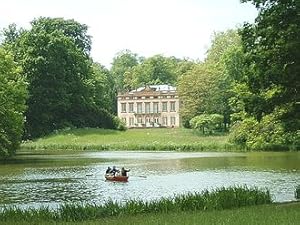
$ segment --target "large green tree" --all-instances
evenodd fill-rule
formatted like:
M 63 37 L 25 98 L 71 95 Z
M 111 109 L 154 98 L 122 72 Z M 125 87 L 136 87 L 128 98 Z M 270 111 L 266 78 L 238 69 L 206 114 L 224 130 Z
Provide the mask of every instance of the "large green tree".
M 299 92 L 300 88 L 300 52 L 297 50 L 300 49 L 300 2 L 296 0 L 284 1 L 286 0 L 252 0 L 251 2 L 256 6 L 259 12 L 254 24 L 245 24 L 241 32 L 244 55 L 245 68 L 244 69 L 244 79 L 239 80 L 237 91 L 246 115 L 246 119 L 235 126 L 232 139 L 236 142 L 244 144 L 251 148 L 259 148 L 269 146 L 288 146 L 286 145 L 300 146 L 300 138 L 299 134 L 300 124 L 300 96 Z M 256 129 L 250 129 L 254 123 Z
M 114 110 L 108 107 L 108 96 L 113 97 L 109 92 L 102 90 L 101 81 L 104 69 L 93 67 L 93 63 L 90 57 L 91 39 L 87 32 L 87 26 L 79 23 L 73 20 L 65 20 L 61 18 L 46 18 L 42 17 L 34 20 L 31 24 L 33 27 L 29 30 L 18 32 L 13 25 L 4 31 L 5 38 L 3 46 L 13 52 L 16 60 L 23 69 L 23 75 L 27 80 L 29 84 L 28 89 L 29 93 L 29 97 L 27 102 L 28 108 L 26 112 L 26 137 L 33 138 L 48 134 L 54 130 L 72 126 L 79 127 L 100 127 L 113 128 L 115 127 L 113 115 L 110 113 Z M 107 80 L 104 85 L 113 83 Z M 108 91 L 114 88 L 105 87 Z M 104 79 L 110 79 L 108 76 Z M 99 93 L 103 93 L 100 97 Z
M 165 84 L 176 85 L 179 77 L 185 72 L 191 68 L 193 63 L 187 60 L 183 60 L 172 57 L 165 57 L 161 55 L 155 55 L 144 60 L 138 65 L 133 67 L 125 73 L 124 86 L 128 89 L 133 89 L 141 86 L 155 84 Z
M 300 88 L 300 27 L 300 2 L 296 0 L 292 0 L 288 1 L 284 0 L 253 0 L 252 3 L 259 9 L 259 14 L 254 24 L 245 24 L 241 33 L 242 37 L 244 50 L 246 53 L 246 62 L 247 68 L 246 73 L 247 79 L 246 83 L 253 95 L 247 101 L 247 105 L 246 109 L 249 114 L 254 116 L 257 120 L 261 120 L 264 115 L 272 113 L 277 107 L 281 108 L 286 112 L 282 114 L 281 120 L 285 123 L 287 130 L 298 130 L 300 125 L 296 118 L 300 118 L 299 109 L 300 96 L 299 92 Z
M 21 76 L 21 68 L 17 66 L 13 59 L 13 55 L 1 48 L 0 49 L 0 157 L 7 157 L 13 155 L 19 146 L 23 132 L 24 116 L 23 114 L 25 110 L 25 104 L 27 96 L 27 92 L 26 88 L 27 84 Z
M 105 109 L 111 113 L 116 114 L 117 108 L 116 109 L 117 104 L 116 102 L 117 98 L 116 94 L 117 94 L 116 88 L 115 81 L 109 70 L 107 69 L 102 65 L 98 63 L 93 63 L 93 74 L 91 80 L 91 81 L 93 85 L 93 93 L 94 91 L 93 97 L 95 104 L 99 107 Z
M 238 50 L 241 46 L 240 38 L 236 30 L 226 30 L 228 31 L 214 33 L 211 46 L 208 51 L 205 61 L 184 74 L 181 78 L 178 85 L 179 93 L 182 103 L 181 111 L 184 125 L 188 126 L 190 119 L 200 114 L 219 114 L 223 115 L 224 121 L 223 120 L 225 130 L 230 123 L 231 108 L 229 103 L 232 96 L 232 84 L 236 77 L 239 77 L 239 69 L 237 69 L 241 63 L 235 55 Z
M 117 91 L 121 92 L 125 90 L 124 81 L 125 77 L 125 73 L 131 69 L 133 67 L 138 65 L 141 59 L 142 58 L 139 58 L 137 54 L 133 53 L 129 50 L 125 50 L 120 52 L 114 57 L 110 71 L 115 80 L 116 86 Z
M 30 96 L 28 100 L 28 109 L 26 113 L 26 129 L 28 137 L 35 137 L 44 135 L 56 129 L 59 129 L 72 124 L 78 126 L 82 124 L 77 124 L 78 119 L 85 110 L 81 108 L 87 108 L 89 103 L 89 92 L 86 87 L 85 83 L 91 71 L 89 55 L 90 45 L 90 38 L 87 34 L 87 26 L 78 23 L 72 20 L 65 20 L 58 18 L 40 18 L 32 21 L 32 29 L 22 34 L 21 39 L 23 44 L 21 50 L 24 52 L 22 56 L 22 65 L 29 84 L 29 90 Z
M 196 66 L 192 69 L 187 72 L 179 79 L 178 86 L 178 92 L 180 97 L 181 103 L 180 113 L 182 118 L 183 125 L 189 128 L 189 121 L 194 117 L 200 114 L 208 113 L 207 114 L 213 113 L 211 109 L 214 105 L 214 102 L 210 102 L 217 91 L 217 86 L 218 76 L 214 72 L 214 68 L 210 67 L 203 63 Z

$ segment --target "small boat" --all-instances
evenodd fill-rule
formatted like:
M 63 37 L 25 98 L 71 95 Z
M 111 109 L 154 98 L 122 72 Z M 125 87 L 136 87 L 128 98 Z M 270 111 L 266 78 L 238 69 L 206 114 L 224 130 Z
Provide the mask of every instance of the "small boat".
M 124 176 L 116 175 L 117 176 L 109 175 L 105 175 L 106 180 L 111 181 L 123 182 L 127 182 L 129 177 L 128 176 Z

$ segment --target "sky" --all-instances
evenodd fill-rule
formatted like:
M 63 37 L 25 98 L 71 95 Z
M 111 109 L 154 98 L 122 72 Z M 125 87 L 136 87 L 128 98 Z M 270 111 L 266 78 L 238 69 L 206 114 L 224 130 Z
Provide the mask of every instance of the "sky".
M 92 48 L 91 55 L 94 61 L 98 62 L 109 68 L 114 58 L 118 52 L 127 49 L 140 56 L 149 57 L 153 56 L 157 54 L 161 54 L 167 57 L 172 56 L 179 58 L 188 58 L 194 60 L 204 60 L 206 52 L 210 45 L 212 38 L 213 32 L 223 31 L 240 26 L 245 22 L 252 23 L 257 15 L 257 11 L 254 6 L 249 3 L 242 3 L 238 0 L 11 0 L 1 1 L 0 8 L 0 30 L 15 22 L 20 27 L 30 29 L 30 22 L 35 18 L 42 17 L 61 17 L 65 19 L 73 19 L 80 23 L 85 24 L 89 27 L 88 34 L 92 36 Z

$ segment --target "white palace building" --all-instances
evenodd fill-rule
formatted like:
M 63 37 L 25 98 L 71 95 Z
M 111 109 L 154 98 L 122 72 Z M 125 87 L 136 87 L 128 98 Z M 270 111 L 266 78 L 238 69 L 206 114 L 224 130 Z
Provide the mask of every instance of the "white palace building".
M 179 127 L 180 122 L 179 111 L 179 100 L 176 89 L 175 87 L 168 85 L 151 85 L 149 86 L 143 87 L 124 93 L 118 94 L 118 117 L 125 122 L 128 128 L 141 127 Z

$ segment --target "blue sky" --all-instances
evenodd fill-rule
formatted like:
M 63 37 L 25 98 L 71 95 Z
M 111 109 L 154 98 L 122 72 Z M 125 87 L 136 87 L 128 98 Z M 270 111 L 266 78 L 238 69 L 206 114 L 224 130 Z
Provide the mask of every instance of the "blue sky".
M 165 56 L 174 56 L 180 58 L 203 59 L 208 48 L 214 31 L 222 31 L 242 25 L 245 21 L 253 22 L 258 13 L 252 4 L 241 4 L 239 0 L 83 0 L 10 0 L 1 2 L 0 25 L 1 29 L 8 26 L 11 23 L 16 23 L 19 27 L 30 28 L 30 23 L 33 19 L 41 16 L 50 17 L 62 17 L 66 19 L 74 19 L 79 22 L 88 25 L 89 29 L 89 33 L 92 37 L 92 55 L 93 59 L 109 68 L 115 54 L 121 50 L 128 49 L 141 56 L 149 57 L 159 53 Z

